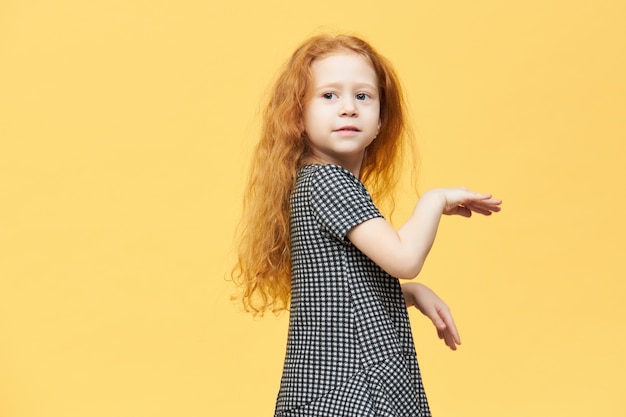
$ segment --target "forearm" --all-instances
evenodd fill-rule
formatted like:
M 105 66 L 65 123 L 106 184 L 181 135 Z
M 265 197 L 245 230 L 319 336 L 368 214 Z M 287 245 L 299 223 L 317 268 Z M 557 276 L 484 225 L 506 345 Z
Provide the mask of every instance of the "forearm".
M 404 300 L 407 308 L 412 307 L 416 305 L 416 292 L 420 289 L 416 286 L 423 285 L 416 282 L 406 282 L 401 285 Z
M 411 279 L 419 274 L 434 242 L 442 214 L 470 217 L 473 212 L 489 215 L 500 210 L 501 200 L 492 199 L 490 194 L 481 194 L 462 188 L 441 188 L 426 192 L 419 200 L 411 216 L 404 225 L 396 231 L 387 221 L 381 218 L 373 218 L 356 226 L 348 232 L 347 237 L 357 248 L 392 276 L 403 279 Z
M 408 275 L 416 276 L 421 270 L 434 242 L 438 229 L 445 203 L 444 199 L 440 195 L 435 189 L 424 194 L 418 201 L 410 218 L 398 229 L 397 233 L 401 252 L 400 256 L 408 263 L 409 269 L 413 271 Z
M 372 219 L 357 226 L 348 233 L 348 237 L 355 246 L 392 276 L 402 279 L 412 279 L 419 273 L 434 241 L 442 212 L 443 203 L 440 194 L 434 190 L 424 194 L 417 203 L 413 213 L 404 225 L 397 231 L 386 221 L 381 218 Z
M 417 282 L 408 282 L 401 286 L 407 309 L 414 306 L 433 322 L 436 328 L 439 338 L 444 340 L 445 344 L 453 350 L 455 350 L 461 341 L 449 308 L 444 301 L 440 298 L 429 287 Z

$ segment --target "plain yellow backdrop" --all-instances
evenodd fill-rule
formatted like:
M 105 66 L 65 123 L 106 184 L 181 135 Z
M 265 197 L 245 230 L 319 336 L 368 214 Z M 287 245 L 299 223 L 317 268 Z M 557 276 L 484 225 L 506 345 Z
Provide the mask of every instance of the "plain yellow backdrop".
M 421 159 L 419 190 L 461 184 L 505 199 L 503 213 L 488 219 L 444 219 L 438 240 L 420 279 L 438 291 L 453 309 L 464 342 L 458 352 L 447 351 L 426 319 L 411 311 L 417 350 L 433 412 L 437 416 L 625 416 L 626 289 L 624 197 L 626 138 L 626 6 L 623 1 L 376 1 L 344 2 L 116 0 L 72 1 L 0 0 L 0 416 L 9 417 L 272 416 L 285 346 L 288 315 L 252 319 L 229 300 L 233 288 L 226 278 L 233 261 L 232 241 L 244 188 L 247 165 L 259 126 L 259 105 L 280 65 L 304 38 L 323 31 L 360 33 L 394 63 L 406 89 Z M 415 200 L 409 192 L 398 200 L 397 222 L 409 213 Z

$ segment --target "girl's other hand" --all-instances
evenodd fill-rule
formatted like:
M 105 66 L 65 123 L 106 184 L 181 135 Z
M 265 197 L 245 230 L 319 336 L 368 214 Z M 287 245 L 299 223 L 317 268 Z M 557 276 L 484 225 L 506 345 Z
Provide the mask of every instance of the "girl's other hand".
M 401 286 L 407 307 L 415 306 L 418 310 L 432 321 L 437 331 L 438 337 L 443 340 L 448 347 L 452 350 L 457 350 L 457 345 L 461 344 L 460 338 L 449 308 L 431 289 L 420 283 L 414 282 L 410 282 Z
M 485 215 L 490 215 L 495 212 L 500 212 L 502 200 L 492 198 L 492 194 L 486 194 L 478 193 L 462 187 L 455 188 L 442 188 L 431 191 L 438 193 L 442 199 L 444 205 L 442 213 L 448 215 L 460 215 L 464 217 L 470 217 L 473 212 Z

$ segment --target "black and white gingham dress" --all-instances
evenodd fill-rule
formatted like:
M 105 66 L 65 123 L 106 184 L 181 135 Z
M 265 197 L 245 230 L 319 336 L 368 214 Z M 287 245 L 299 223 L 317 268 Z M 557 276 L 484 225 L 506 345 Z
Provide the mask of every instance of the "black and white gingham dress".
M 346 235 L 351 228 L 369 219 L 381 216 L 361 182 L 349 171 L 337 165 L 307 165 L 300 170 L 291 203 L 292 293 L 288 342 L 283 374 L 275 412 L 275 417 L 316 416 L 325 417 L 430 416 L 418 366 L 406 309 L 399 282 L 385 272 L 350 243 Z

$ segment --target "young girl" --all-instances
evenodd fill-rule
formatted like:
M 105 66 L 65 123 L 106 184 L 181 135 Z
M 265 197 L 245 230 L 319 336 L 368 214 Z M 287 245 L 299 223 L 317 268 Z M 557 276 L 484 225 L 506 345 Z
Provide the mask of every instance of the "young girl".
M 290 319 L 286 358 L 274 416 L 430 416 L 418 366 L 406 306 L 415 306 L 434 322 L 440 338 L 453 350 L 461 342 L 447 306 L 428 288 L 415 282 L 400 285 L 399 279 L 412 279 L 418 274 L 432 245 L 442 213 L 468 217 L 474 212 L 486 215 L 499 211 L 500 200 L 462 188 L 430 190 L 421 196 L 409 220 L 396 231 L 383 217 L 370 198 L 368 187 L 377 201 L 388 197 L 397 180 L 402 144 L 407 139 L 403 101 L 397 77 L 388 62 L 364 41 L 355 37 L 322 35 L 311 38 L 298 48 L 280 74 L 265 111 L 262 135 L 255 151 L 244 207 L 238 264 L 233 275 L 243 289 L 243 303 L 252 313 L 286 309 L 289 304 Z

